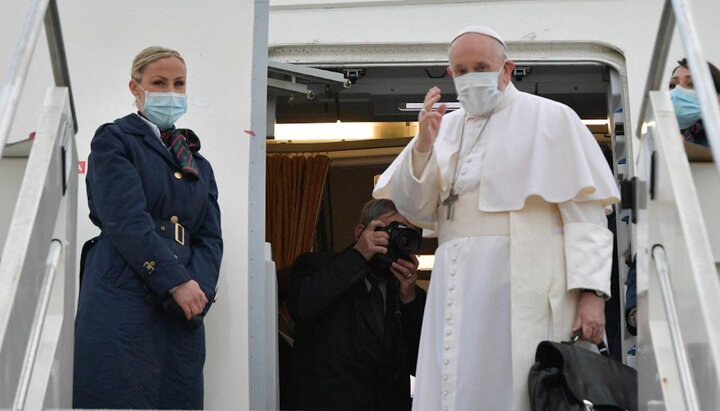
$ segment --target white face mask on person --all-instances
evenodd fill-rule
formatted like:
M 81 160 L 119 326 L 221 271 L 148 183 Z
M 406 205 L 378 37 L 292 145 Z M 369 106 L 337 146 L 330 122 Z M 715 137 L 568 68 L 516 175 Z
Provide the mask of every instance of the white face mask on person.
M 149 121 L 158 126 L 159 130 L 165 130 L 170 128 L 180 117 L 186 113 L 187 109 L 187 94 L 168 92 L 151 92 L 144 90 L 145 94 L 145 103 L 141 111 Z
M 486 114 L 495 108 L 501 99 L 503 92 L 499 90 L 498 83 L 502 70 L 497 72 L 471 72 L 454 78 L 454 82 L 460 103 L 469 116 L 480 116 Z

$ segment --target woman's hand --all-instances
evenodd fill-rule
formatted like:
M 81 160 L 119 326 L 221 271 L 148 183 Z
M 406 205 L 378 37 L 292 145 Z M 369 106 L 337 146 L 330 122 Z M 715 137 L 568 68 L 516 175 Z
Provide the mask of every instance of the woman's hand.
M 197 282 L 192 279 L 181 284 L 174 289 L 171 294 L 175 300 L 182 309 L 185 314 L 187 320 L 191 320 L 193 317 L 202 313 L 208 301 L 206 296 L 199 286 Z
M 441 90 L 437 87 L 433 87 L 427 93 L 423 103 L 423 107 L 418 116 L 419 125 L 418 138 L 415 144 L 414 148 L 420 152 L 426 153 L 430 151 L 434 142 L 437 138 L 442 118 L 446 111 L 447 107 L 445 104 L 440 105 L 437 111 L 432 110 L 435 103 L 439 101 L 441 97 Z

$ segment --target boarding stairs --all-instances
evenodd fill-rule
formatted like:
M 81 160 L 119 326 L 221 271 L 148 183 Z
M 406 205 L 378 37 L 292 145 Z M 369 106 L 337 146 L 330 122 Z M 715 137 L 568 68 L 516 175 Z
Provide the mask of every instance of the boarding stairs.
M 77 157 L 75 143 L 76 124 L 63 43 L 55 0 L 32 0 L 0 97 L 0 400 L 0 409 L 19 410 L 37 410 L 49 408 L 72 408 L 73 332 L 76 284 Z M 43 106 L 36 109 L 39 114 L 33 138 L 7 145 L 28 70 L 39 35 L 44 26 L 53 67 L 55 86 L 48 88 Z
M 639 410 L 716 410 L 720 408 L 720 284 L 717 271 L 718 253 L 712 254 L 718 240 L 708 234 L 706 221 L 720 205 L 709 193 L 720 192 L 720 108 L 690 9 L 690 0 L 667 0 L 664 5 L 642 106 L 637 134 L 641 141 L 636 168 L 635 200 L 637 255 Z M 689 163 L 670 99 L 663 73 L 674 29 L 676 24 L 684 46 L 701 106 L 703 119 L 715 162 L 700 164 Z

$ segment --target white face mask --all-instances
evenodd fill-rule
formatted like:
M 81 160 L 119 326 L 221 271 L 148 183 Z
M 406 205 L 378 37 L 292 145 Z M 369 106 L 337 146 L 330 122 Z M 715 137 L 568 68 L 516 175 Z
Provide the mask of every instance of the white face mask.
M 498 87 L 498 83 L 502 70 L 497 72 L 471 72 L 454 78 L 454 82 L 460 103 L 469 116 L 478 116 L 486 114 L 495 108 L 499 102 L 502 94 Z

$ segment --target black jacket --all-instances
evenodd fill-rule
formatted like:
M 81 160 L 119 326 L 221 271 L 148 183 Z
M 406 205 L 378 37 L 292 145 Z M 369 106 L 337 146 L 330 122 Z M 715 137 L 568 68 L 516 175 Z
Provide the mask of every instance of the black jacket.
M 361 254 L 352 247 L 340 253 L 308 253 L 297 257 L 292 270 L 288 306 L 296 325 L 290 393 L 290 409 L 355 410 L 410 410 L 409 376 L 414 373 L 426 294 L 421 288 L 416 287 L 416 299 L 407 304 L 402 304 L 398 296 L 397 281 L 392 277 L 387 283 L 384 339 L 381 338 L 373 312 L 365 279 L 371 272 L 371 268 Z

